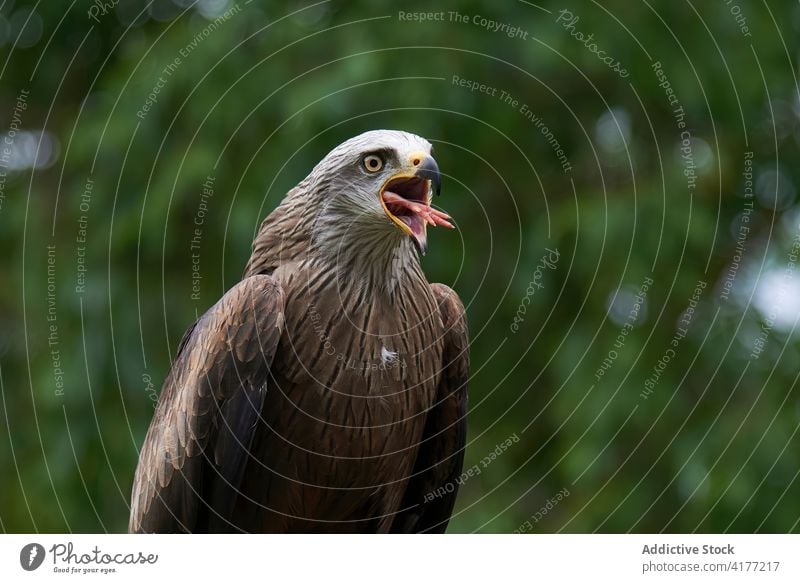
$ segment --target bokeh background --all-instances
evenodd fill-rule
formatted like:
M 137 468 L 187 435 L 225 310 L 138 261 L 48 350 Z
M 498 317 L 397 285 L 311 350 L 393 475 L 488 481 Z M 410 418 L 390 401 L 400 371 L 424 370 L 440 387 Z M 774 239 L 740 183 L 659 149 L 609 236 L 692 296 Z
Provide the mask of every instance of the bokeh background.
M 798 51 L 800 8 L 791 0 L 677 1 L 361 1 L 283 2 L 208 0 L 0 1 L 0 529 L 6 532 L 120 532 L 126 528 L 131 478 L 158 391 L 185 328 L 241 276 L 258 223 L 327 151 L 348 137 L 373 128 L 399 128 L 430 139 L 445 177 L 441 206 L 457 220 L 457 232 L 433 231 L 424 267 L 430 279 L 454 286 L 468 307 L 473 361 L 466 465 L 481 469 L 462 486 L 450 532 L 778 532 L 797 531 L 800 518 L 800 391 L 797 387 L 800 278 L 796 265 L 800 245 Z M 440 20 L 412 21 L 400 13 L 441 12 Z M 209 175 L 215 180 L 213 197 L 201 196 Z

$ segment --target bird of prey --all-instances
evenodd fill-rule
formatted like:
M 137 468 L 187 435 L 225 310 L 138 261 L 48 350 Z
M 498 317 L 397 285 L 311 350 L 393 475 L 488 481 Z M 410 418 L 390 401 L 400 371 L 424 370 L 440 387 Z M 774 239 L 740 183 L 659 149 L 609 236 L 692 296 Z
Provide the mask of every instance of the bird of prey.
M 186 332 L 167 377 L 142 448 L 133 486 L 129 531 L 140 532 L 444 532 L 452 513 L 463 463 L 469 359 L 464 307 L 453 289 L 426 281 L 418 257 L 427 250 L 426 226 L 451 226 L 449 216 L 431 206 L 432 193 L 440 192 L 440 173 L 428 140 L 403 131 L 376 130 L 351 138 L 332 150 L 262 223 L 243 277 Z

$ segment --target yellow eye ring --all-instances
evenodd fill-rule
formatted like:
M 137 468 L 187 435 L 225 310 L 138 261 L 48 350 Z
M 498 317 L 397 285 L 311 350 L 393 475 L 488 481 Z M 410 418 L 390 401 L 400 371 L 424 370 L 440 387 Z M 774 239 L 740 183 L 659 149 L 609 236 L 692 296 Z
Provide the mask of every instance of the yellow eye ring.
M 364 157 L 363 161 L 363 165 L 366 170 L 373 173 L 380 171 L 383 167 L 384 163 L 381 157 L 377 155 L 372 154 Z

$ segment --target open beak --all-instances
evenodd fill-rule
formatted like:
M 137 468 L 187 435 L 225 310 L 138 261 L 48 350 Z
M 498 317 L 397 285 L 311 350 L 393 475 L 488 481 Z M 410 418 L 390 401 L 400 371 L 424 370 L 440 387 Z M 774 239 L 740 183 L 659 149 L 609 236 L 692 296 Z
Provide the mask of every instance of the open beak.
M 386 213 L 405 233 L 412 237 L 420 253 L 424 256 L 427 250 L 427 238 L 426 231 L 427 225 L 435 226 L 439 225 L 454 228 L 448 220 L 451 216 L 430 206 L 432 192 L 440 194 L 441 180 L 438 165 L 430 155 L 412 157 L 411 165 L 408 170 L 397 173 L 384 184 L 381 190 L 381 202 Z

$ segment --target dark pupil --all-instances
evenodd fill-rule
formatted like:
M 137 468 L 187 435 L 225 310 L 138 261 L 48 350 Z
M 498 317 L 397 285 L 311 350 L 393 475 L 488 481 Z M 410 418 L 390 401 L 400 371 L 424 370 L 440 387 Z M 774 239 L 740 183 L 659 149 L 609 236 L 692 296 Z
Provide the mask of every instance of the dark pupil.
M 371 158 L 368 163 L 371 168 L 375 168 L 378 166 L 378 162 L 377 159 L 373 158 Z

